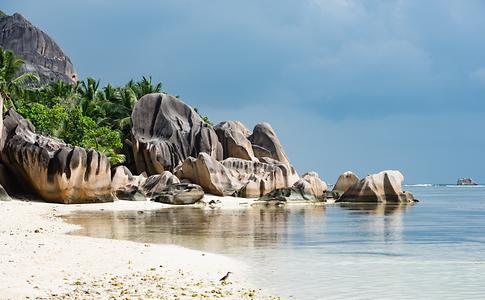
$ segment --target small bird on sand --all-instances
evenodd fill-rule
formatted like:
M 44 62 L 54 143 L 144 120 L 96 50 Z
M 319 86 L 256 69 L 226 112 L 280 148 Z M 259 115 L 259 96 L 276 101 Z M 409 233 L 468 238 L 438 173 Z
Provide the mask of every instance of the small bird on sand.
M 219 281 L 225 283 L 228 279 L 230 274 L 232 274 L 232 272 L 226 272 L 228 273 L 219 280 Z

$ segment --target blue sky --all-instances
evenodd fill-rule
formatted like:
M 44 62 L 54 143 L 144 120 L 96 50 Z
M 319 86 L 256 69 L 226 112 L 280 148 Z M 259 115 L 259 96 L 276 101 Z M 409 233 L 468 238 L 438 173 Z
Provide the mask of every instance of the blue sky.
M 341 172 L 351 170 L 360 176 L 386 169 L 400 169 L 409 183 L 454 182 L 460 176 L 468 176 L 485 183 L 485 137 L 482 131 L 485 125 L 485 1 L 390 1 L 317 0 L 239 1 L 216 0 L 132 1 L 114 0 L 96 1 L 4 0 L 1 9 L 8 13 L 19 12 L 53 37 L 71 58 L 81 78 L 92 76 L 117 85 L 146 74 L 163 83 L 167 91 L 180 97 L 216 121 L 239 119 L 249 128 L 262 121 L 270 122 L 279 135 L 292 162 L 300 173 L 314 169 L 331 184 Z

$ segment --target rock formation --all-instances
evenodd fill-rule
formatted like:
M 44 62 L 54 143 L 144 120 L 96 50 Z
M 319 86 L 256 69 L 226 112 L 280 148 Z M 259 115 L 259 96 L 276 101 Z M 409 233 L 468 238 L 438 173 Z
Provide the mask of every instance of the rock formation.
M 225 159 L 230 157 L 243 159 L 248 160 L 256 160 L 251 143 L 248 139 L 251 133 L 241 122 L 237 121 L 225 121 L 215 126 L 214 129 L 216 132 L 219 140 L 222 145 L 223 153 L 223 158 Z
M 20 14 L 16 13 L 11 16 L 4 16 L 0 17 L 0 48 L 11 50 L 17 55 L 24 59 L 26 63 L 21 68 L 21 73 L 29 72 L 33 72 L 39 75 L 42 84 L 52 81 L 62 80 L 71 83 L 76 81 L 76 75 L 70 59 L 64 53 L 54 40 L 45 33 L 33 25 Z
M 403 175 L 398 171 L 383 171 L 379 173 L 367 176 L 351 187 L 343 193 L 338 202 L 368 202 L 391 203 L 400 203 L 415 202 L 414 198 L 412 194 L 408 192 L 403 192 L 402 187 L 402 183 L 404 179 Z
M 177 184 L 168 185 L 163 188 L 155 194 L 152 201 L 164 203 L 168 204 L 181 205 L 193 204 L 200 200 L 204 197 L 204 193 L 203 189 L 199 185 L 187 183 L 181 183 Z
M 291 166 L 269 158 L 263 158 L 261 162 L 247 160 L 235 158 L 229 158 L 221 162 L 217 161 L 206 153 L 200 153 L 197 158 L 190 157 L 186 159 L 176 174 L 180 179 L 186 179 L 203 187 L 206 192 L 220 196 L 235 195 L 243 197 L 259 197 L 275 189 L 292 186 L 298 179 L 296 172 Z
M 248 138 L 252 145 L 254 154 L 258 158 L 269 157 L 281 162 L 282 163 L 290 165 L 290 163 L 276 134 L 270 124 L 266 123 L 262 123 L 255 126 L 252 134 Z
M 327 184 L 321 180 L 319 175 L 315 172 L 310 172 L 305 174 L 297 181 L 290 187 L 286 188 L 282 188 L 276 189 L 262 196 L 259 200 L 262 201 L 297 202 L 323 202 L 326 200 Z
M 144 175 L 133 176 L 129 169 L 124 166 L 118 166 L 113 170 L 113 174 L 111 184 L 112 192 L 115 197 L 121 200 L 140 201 L 146 200 L 144 193 L 140 189 L 147 179 Z
M 147 178 L 141 188 L 143 192 L 147 197 L 151 197 L 156 194 L 161 192 L 166 186 L 180 183 L 179 179 L 169 171 L 165 171 L 161 174 L 153 175 Z
M 200 153 L 206 153 L 217 160 L 222 160 L 222 147 L 214 130 L 203 122 L 199 115 L 190 107 L 175 97 L 160 93 L 144 95 L 137 103 L 132 113 L 133 152 L 138 173 L 145 172 L 149 175 L 159 174 L 166 170 L 171 171 L 188 157 L 195 157 Z
M 35 133 L 35 128 L 29 121 L 24 119 L 10 108 L 3 116 L 3 123 L 4 127 L 2 138 L 3 149 L 0 156 L 1 160 L 26 188 L 30 187 L 46 201 L 62 203 L 80 203 L 112 201 L 111 190 L 111 176 L 109 160 L 105 156 L 94 150 L 87 150 L 69 145 L 58 139 L 43 136 Z
M 337 194 L 339 196 L 341 195 L 350 188 L 350 187 L 359 182 L 359 178 L 353 173 L 351 171 L 347 171 L 340 175 L 335 185 L 332 190 L 332 192 Z
M 457 180 L 457 185 L 477 185 L 477 183 L 475 183 L 473 179 L 469 178 L 464 178 L 462 177 Z

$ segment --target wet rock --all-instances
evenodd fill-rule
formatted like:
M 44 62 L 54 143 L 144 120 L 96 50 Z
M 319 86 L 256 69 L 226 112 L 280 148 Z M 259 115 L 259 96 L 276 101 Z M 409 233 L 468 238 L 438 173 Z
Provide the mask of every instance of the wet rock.
M 172 171 L 189 156 L 195 157 L 200 153 L 205 153 L 217 160 L 222 160 L 222 147 L 214 130 L 202 121 L 199 115 L 190 107 L 175 97 L 160 93 L 144 95 L 137 103 L 132 113 L 133 152 L 137 171 L 140 173 L 145 172 L 149 175 L 159 174 L 165 171 Z
M 387 171 L 383 171 L 377 174 L 369 175 L 364 178 L 344 192 L 338 201 L 339 202 L 366 202 L 389 203 L 403 203 L 414 202 L 415 200 L 413 196 L 410 192 L 404 192 L 402 189 L 402 183 L 404 179 L 403 175 L 399 171 L 389 170 Z
M 28 121 L 24 119 L 10 108 L 3 116 L 4 129 L 2 139 L 4 146 L 1 153 L 0 159 L 27 189 L 31 188 L 46 201 L 69 204 L 76 203 L 104 202 L 113 200 L 111 193 L 111 174 L 109 161 L 104 155 L 92 149 L 88 150 L 66 144 L 61 140 L 36 134 L 34 126 Z
M 178 205 L 184 205 L 193 204 L 199 201 L 204 197 L 204 193 L 203 189 L 199 185 L 186 183 L 180 183 L 168 185 L 162 188 L 156 193 L 153 194 L 152 200 L 156 202 Z

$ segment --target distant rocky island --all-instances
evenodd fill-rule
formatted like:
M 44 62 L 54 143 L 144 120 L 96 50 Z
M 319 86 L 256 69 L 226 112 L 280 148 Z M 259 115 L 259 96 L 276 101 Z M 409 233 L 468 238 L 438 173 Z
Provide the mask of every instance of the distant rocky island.
M 252 131 L 238 121 L 225 121 L 213 126 L 202 118 L 196 110 L 178 98 L 165 93 L 148 93 L 136 100 L 131 113 L 129 137 L 123 141 L 123 147 L 133 164 L 111 164 L 106 155 L 97 150 L 70 145 L 62 140 L 36 132 L 35 126 L 12 107 L 3 113 L 3 99 L 0 99 L 0 110 L 3 116 L 0 126 L 0 183 L 10 193 L 32 193 L 46 201 L 68 204 L 77 203 L 109 202 L 117 199 L 130 200 L 150 200 L 171 204 L 192 204 L 201 200 L 206 193 L 222 197 L 229 196 L 256 199 L 255 203 L 324 203 L 329 201 L 346 202 L 409 203 L 416 201 L 412 194 L 402 190 L 403 175 L 398 171 L 385 171 L 359 179 L 353 172 L 345 172 L 338 179 L 332 191 L 316 172 L 310 171 L 300 176 L 290 161 L 275 131 L 269 123 L 256 124 Z M 42 82 L 62 81 L 75 83 L 76 77 L 72 63 L 52 38 L 34 26 L 19 14 L 0 17 L 0 47 L 11 50 L 27 61 L 24 71 L 33 71 L 39 74 Z
M 457 180 L 457 185 L 476 185 L 478 184 L 474 182 L 473 179 L 469 178 L 464 178 L 462 177 Z

